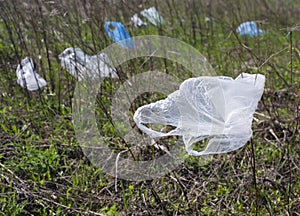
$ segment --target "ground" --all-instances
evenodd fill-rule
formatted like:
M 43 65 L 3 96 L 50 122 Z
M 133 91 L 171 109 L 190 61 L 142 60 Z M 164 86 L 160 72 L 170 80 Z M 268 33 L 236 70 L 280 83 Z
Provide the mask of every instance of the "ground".
M 0 27 L 0 161 L 0 214 L 5 215 L 299 215 L 300 209 L 300 148 L 299 127 L 300 42 L 299 27 L 300 1 L 273 0 L 253 1 L 241 0 L 233 1 L 177 0 L 155 1 L 92 1 L 48 1 L 36 0 L 18 1 L 0 1 L 1 12 Z M 233 152 L 215 155 L 206 158 L 189 156 L 172 171 L 152 180 L 132 181 L 116 178 L 91 162 L 76 137 L 73 121 L 74 91 L 77 81 L 60 66 L 58 55 L 67 47 L 79 47 L 89 55 L 94 55 L 113 43 L 105 33 L 103 27 L 105 21 L 119 21 L 123 23 L 131 36 L 156 35 L 168 36 L 189 44 L 207 58 L 217 75 L 236 77 L 242 72 L 264 74 L 266 78 L 264 94 L 254 115 L 252 138 L 245 146 Z M 96 116 L 98 130 L 114 153 L 124 152 L 124 157 L 133 160 L 150 160 L 166 153 L 166 149 L 171 148 L 178 137 L 164 138 L 156 141 L 161 148 L 143 145 L 136 147 L 127 144 L 117 130 L 117 125 L 112 124 L 110 109 L 114 95 L 125 79 L 146 71 L 161 71 L 177 77 L 181 80 L 192 77 L 192 73 L 179 64 L 162 58 L 142 57 L 118 65 L 119 80 L 104 79 L 98 97 Z M 47 80 L 48 87 L 31 93 L 17 85 L 15 69 L 26 55 L 34 59 L 38 73 Z M 155 26 L 149 23 L 146 28 L 136 28 L 129 23 L 131 15 L 154 5 L 167 22 L 161 26 Z M 128 115 L 133 129 L 140 133 L 131 118 L 139 106 L 167 97 L 162 94 L 147 92 L 134 100 Z M 234 31 L 241 22 L 255 20 L 259 28 L 266 30 L 265 34 L 256 37 L 240 36 Z M 204 147 L 198 143 L 198 148 Z

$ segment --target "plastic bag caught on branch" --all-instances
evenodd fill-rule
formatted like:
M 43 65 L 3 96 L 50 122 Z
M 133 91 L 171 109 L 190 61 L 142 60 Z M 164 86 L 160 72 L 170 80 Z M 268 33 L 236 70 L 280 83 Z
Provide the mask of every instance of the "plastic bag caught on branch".
M 265 32 L 267 31 L 258 28 L 256 22 L 252 21 L 248 21 L 241 24 L 237 27 L 236 32 L 243 36 L 247 35 L 252 37 L 267 33 Z
M 162 25 L 166 22 L 165 21 L 162 16 L 158 13 L 155 7 L 151 7 L 148 9 L 143 9 L 145 10 L 141 11 L 141 15 L 148 19 L 152 24 L 156 26 L 160 24 Z
M 236 150 L 246 144 L 253 134 L 251 128 L 253 116 L 264 90 L 265 76 L 260 74 L 253 74 L 241 73 L 235 80 L 230 77 L 218 76 L 220 77 L 209 77 L 205 76 L 196 78 L 191 78 L 186 80 L 180 85 L 179 90 L 172 93 L 165 99 L 138 108 L 134 115 L 134 121 L 141 130 L 153 138 L 176 135 L 182 136 L 187 152 L 191 155 L 195 156 L 224 153 Z M 170 125 L 176 128 L 166 133 L 159 131 L 155 131 L 144 124 L 152 124 Z M 193 149 L 193 144 L 204 139 L 208 139 L 208 143 L 205 150 L 199 152 Z
M 36 68 L 34 62 L 32 58 L 31 58 L 28 57 L 24 58 L 18 66 L 16 72 L 18 79 L 17 77 L 17 82 L 21 87 L 26 88 L 30 91 L 38 90 L 39 89 L 46 86 L 47 84 L 44 78 L 43 78 L 36 72 Z
M 74 77 L 80 81 L 85 78 L 92 77 L 98 77 L 104 78 L 109 77 L 114 78 L 119 78 L 116 69 L 110 66 L 110 61 L 106 53 L 100 53 L 96 55 L 90 56 L 83 52 L 80 48 L 71 47 L 66 49 L 58 56 L 61 62 L 61 66 L 65 69 Z
M 135 46 L 134 42 L 131 38 L 129 34 L 123 24 L 119 22 L 109 21 L 110 22 L 105 22 L 104 26 L 104 30 L 111 40 L 117 43 L 123 47 L 127 49 L 131 49 L 135 48 Z
M 139 18 L 137 13 L 135 14 L 131 17 L 130 22 L 132 24 L 136 27 L 143 27 L 147 26 L 147 23 L 144 22 Z

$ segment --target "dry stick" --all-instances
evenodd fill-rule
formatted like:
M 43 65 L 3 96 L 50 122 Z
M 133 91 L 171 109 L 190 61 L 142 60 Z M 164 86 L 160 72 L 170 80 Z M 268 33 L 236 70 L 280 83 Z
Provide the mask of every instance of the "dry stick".
M 95 35 L 93 29 L 93 22 L 89 20 L 91 16 L 90 11 L 87 7 L 88 6 L 84 3 L 82 6 L 83 8 L 83 12 L 84 12 L 86 17 L 88 17 L 86 22 L 88 27 L 89 27 L 91 35 L 91 41 L 93 45 L 94 50 L 96 48 L 97 48 L 95 37 Z M 86 39 L 87 37 L 87 35 L 88 31 L 84 30 L 85 31 L 81 34 L 85 34 Z M 94 51 L 93 49 L 92 51 Z
M 291 87 L 290 86 L 286 81 L 280 74 L 276 69 L 276 67 L 272 64 L 269 62 L 270 58 L 271 58 L 275 55 L 277 55 L 283 51 L 285 50 L 283 48 L 283 50 L 276 52 L 278 53 L 273 54 L 264 62 L 263 63 L 260 67 L 257 68 L 261 68 L 264 64 L 269 63 L 267 64 L 271 67 L 287 86 L 287 87 Z M 251 48 L 248 47 L 244 44 L 242 42 L 239 38 L 235 31 L 232 31 L 238 41 L 239 44 L 251 54 L 251 56 L 255 57 L 256 60 L 260 61 L 260 58 L 252 52 Z
M 23 187 L 22 190 L 23 191 L 31 196 L 36 198 L 35 201 L 39 204 L 43 206 L 43 204 L 41 204 L 39 200 L 42 200 L 48 202 L 46 203 L 51 203 L 61 207 L 65 209 L 70 210 L 77 213 L 84 214 L 89 214 L 102 216 L 102 214 L 88 210 L 86 211 L 76 208 L 70 207 L 54 201 L 50 199 L 43 197 L 34 193 L 30 189 L 27 184 L 27 182 L 25 182 L 21 179 L 12 171 L 4 165 L 5 164 L 0 163 L 0 166 L 5 169 L 17 180 L 21 183 Z M 5 178 L 7 178 L 3 175 L 0 176 L 2 176 Z
M 85 42 L 81 36 L 80 29 L 77 30 L 80 32 L 75 31 L 78 29 L 73 28 L 71 28 L 77 25 L 73 23 L 72 22 L 70 15 L 71 17 L 71 14 L 69 14 L 63 17 L 58 17 L 60 22 L 67 25 L 67 27 L 71 27 L 68 30 L 72 31 L 71 32 L 72 37 L 69 37 L 69 35 L 67 35 L 69 41 L 72 41 L 72 46 L 74 46 L 74 38 L 78 39 L 83 46 L 88 48 L 89 50 L 93 50 L 93 48 L 88 45 L 89 44 Z M 67 12 L 70 13 L 72 12 Z M 64 32 L 64 29 L 63 30 Z
M 24 37 L 22 32 L 23 32 L 21 28 L 20 23 L 18 20 L 17 21 L 13 15 L 12 17 L 11 17 L 14 23 L 14 27 L 20 41 L 20 44 L 22 44 L 27 52 L 28 52 L 28 49 L 26 45 Z M 18 11 L 16 7 L 16 4 L 12 3 L 14 4 L 12 4 L 14 11 L 9 11 L 13 14 L 15 13 L 17 16 L 18 19 L 21 15 L 21 21 L 22 19 L 23 23 L 25 23 L 21 12 Z
M 97 96 L 96 101 L 100 106 L 102 111 L 105 113 L 109 121 L 118 132 L 118 128 L 117 127 L 114 123 L 114 122 L 112 118 L 109 114 L 109 113 L 100 99 Z M 125 144 L 125 145 L 128 149 L 133 159 L 136 160 L 136 159 L 129 145 L 123 137 L 120 137 Z M 121 134 L 120 132 L 117 133 Z
M 197 31 L 199 32 L 201 44 L 204 44 L 205 43 L 205 39 L 206 39 L 204 32 L 203 34 L 204 30 L 203 25 L 201 23 L 201 17 L 200 15 L 196 10 L 195 14 L 197 18 L 198 23 L 196 24 L 198 24 L 197 28 L 201 31 Z M 201 9 L 202 8 L 205 6 L 201 5 Z
M 120 154 L 124 153 L 130 149 L 126 149 L 118 153 L 115 161 L 115 192 L 119 191 L 117 190 L 117 186 L 118 172 L 118 165 Z
M 12 28 L 10 26 L 10 22 L 11 22 L 9 17 L 9 12 L 7 8 L 8 6 L 4 7 L 3 6 L 1 16 L 3 21 L 5 25 L 5 27 L 9 36 L 9 38 L 13 46 L 15 54 L 18 60 L 21 61 L 21 55 L 18 51 L 17 44 L 14 39 L 13 32 Z M 30 96 L 30 94 L 27 88 L 25 90 L 27 98 L 31 97 Z M 26 82 L 25 81 L 25 86 L 27 86 Z M 28 103 L 28 100 L 27 101 Z
M 170 178 L 174 180 L 179 186 L 179 187 L 181 190 L 185 199 L 186 199 L 188 205 L 191 210 L 192 208 L 190 204 L 188 196 L 186 187 L 185 186 L 181 181 L 177 175 L 176 172 L 172 171 L 173 175 L 174 173 L 174 178 L 171 174 L 170 177 Z
M 12 30 L 7 20 L 7 19 L 9 16 L 7 12 L 6 8 L 2 8 L 1 15 L 2 18 L 6 28 L 7 32 L 9 36 L 9 38 L 13 46 L 15 53 L 15 54 L 20 61 L 21 59 L 19 58 L 21 58 L 19 53 L 15 42 L 14 39 L 13 35 Z M 6 15 L 3 14 L 5 13 Z
M 16 179 L 20 182 L 20 183 L 25 184 L 23 180 L 19 178 L 16 174 L 4 165 L 5 164 L 0 163 L 0 166 L 5 169 Z
M 254 144 L 252 139 L 252 137 L 250 141 L 251 145 L 252 161 L 253 180 L 255 189 L 255 203 L 256 201 L 255 215 L 257 215 L 258 203 L 258 191 L 256 179 L 256 164 L 255 159 Z M 253 53 L 251 49 L 241 42 L 241 41 L 235 32 L 233 31 L 234 34 L 240 45 L 247 50 L 250 54 L 256 58 L 256 60 L 259 60 L 258 56 L 257 56 Z
M 36 0 L 39 10 L 40 15 L 42 19 L 42 25 L 45 27 L 42 29 L 42 33 L 45 46 L 46 50 L 46 55 L 48 64 L 48 68 L 50 73 L 50 80 L 51 88 L 51 92 L 54 92 L 55 88 L 54 75 L 52 73 L 52 69 L 50 59 L 49 50 L 47 34 L 46 29 L 46 20 L 43 14 L 42 9 L 42 4 L 41 6 L 38 0 Z
M 155 201 L 161 206 L 162 210 L 164 213 L 164 215 L 168 215 L 167 216 L 171 214 L 167 211 L 166 207 L 162 202 L 159 196 L 155 190 L 154 189 L 151 183 L 152 182 L 147 181 L 149 182 L 146 182 L 150 188 L 151 192 L 154 197 Z
M 20 42 L 22 43 L 24 47 L 28 54 L 29 52 L 30 54 L 30 50 L 28 50 L 24 37 L 23 33 L 22 35 L 22 30 L 19 22 L 17 22 L 14 18 L 14 16 L 12 16 L 13 19 L 16 25 L 14 25 L 15 27 L 15 29 L 19 37 Z M 13 6 L 14 10 L 17 15 L 18 18 L 21 19 L 22 22 L 25 28 L 27 25 L 25 19 L 22 13 L 18 11 L 15 4 L 13 4 Z M 39 98 L 42 103 L 44 104 L 44 100 L 42 100 L 42 98 L 41 91 L 38 91 Z M 35 79 L 39 89 L 40 89 L 40 87 L 37 79 L 35 73 L 34 75 Z M 25 82 L 25 86 L 27 86 L 26 84 L 26 80 Z M 44 77 L 45 77 L 45 72 L 44 75 L 43 73 Z M 35 69 L 35 64 L 34 67 Z
M 158 30 L 158 35 L 163 35 L 164 30 L 161 22 L 160 21 L 162 20 L 159 19 L 159 22 L 157 26 Z M 159 4 L 157 0 L 155 0 L 154 4 L 156 9 L 160 8 L 158 6 Z
M 197 31 L 196 21 L 194 17 L 193 13 L 191 13 L 191 21 L 192 29 L 193 43 L 194 47 L 197 43 L 197 33 L 196 29 Z M 199 42 L 202 44 L 203 42 L 204 41 Z M 201 36 L 201 40 L 203 40 L 202 38 Z
M 176 17 L 177 23 L 178 21 L 181 28 L 182 31 L 183 29 L 183 35 L 186 35 L 186 29 L 184 28 L 182 20 L 179 14 L 179 11 L 178 10 L 174 10 L 176 15 Z M 172 0 L 172 4 L 175 5 L 179 3 L 178 1 L 178 3 L 173 0 Z M 180 3 L 182 3 L 181 0 Z
M 292 176 L 291 172 L 292 172 L 291 168 L 290 153 L 290 143 L 292 142 L 288 142 L 287 147 L 287 158 L 288 162 L 289 176 L 288 191 L 287 195 L 288 203 L 287 210 L 289 215 L 291 215 L 290 208 L 290 196 L 292 180 Z M 290 60 L 291 64 L 290 71 L 290 82 L 291 88 L 293 83 L 292 77 L 293 69 L 293 46 L 292 35 L 292 31 L 290 31 Z
M 256 204 L 255 211 L 255 215 L 257 216 L 258 202 L 258 191 L 256 177 L 256 166 L 255 153 L 254 144 L 252 139 L 252 137 L 250 141 L 251 145 L 252 161 L 252 165 L 253 177 L 253 181 L 255 189 L 255 206 Z
M 251 54 L 251 56 L 255 57 L 255 59 L 259 61 L 260 59 L 251 49 L 251 48 L 247 46 L 243 43 L 242 42 L 239 37 L 235 31 L 234 29 L 232 32 L 236 38 L 239 44 Z
M 288 49 L 288 47 L 284 48 L 278 51 L 277 52 L 270 55 L 258 68 L 258 70 L 264 66 L 264 65 L 270 61 L 270 59 L 284 51 Z
M 169 1 L 170 0 L 167 0 L 165 1 L 168 7 L 169 11 L 169 13 L 167 13 L 171 16 L 169 17 L 170 19 L 170 26 L 174 26 L 175 24 L 174 23 L 173 12 L 172 7 Z M 174 28 L 172 28 L 172 37 L 174 37 L 175 31 L 174 33 Z
M 142 193 L 141 195 L 143 203 L 145 204 L 146 209 L 148 213 L 148 215 L 153 215 L 153 213 L 152 213 L 150 208 L 149 207 L 149 206 L 146 201 L 144 194 Z
M 262 68 L 265 64 L 267 64 L 273 69 L 276 74 L 284 83 L 289 89 L 290 87 L 290 86 L 286 80 L 282 76 L 276 68 L 276 66 L 275 66 L 270 62 L 271 58 L 273 58 L 275 56 L 288 49 L 288 47 L 287 47 L 283 49 L 278 51 L 279 52 L 274 53 L 267 58 L 258 68 L 258 70 Z
M 61 112 L 61 108 L 62 100 L 61 96 L 62 88 L 61 84 L 62 85 L 61 67 L 60 66 L 57 72 L 58 78 L 58 88 L 57 92 L 58 100 L 58 107 L 57 109 L 60 114 Z M 57 27 L 52 27 L 54 28 L 51 28 L 52 35 L 54 36 L 53 39 L 55 42 L 60 43 L 62 42 L 57 38 L 57 37 L 55 33 L 56 29 L 55 28 Z M 55 54 L 56 58 L 55 58 L 59 65 L 60 65 L 60 61 L 58 57 L 57 53 L 59 53 L 58 47 L 56 46 L 54 46 L 55 51 L 56 55 Z M 59 26 L 57 16 L 53 19 L 55 19 L 54 26 Z
M 35 33 L 35 39 L 37 42 L 37 46 L 39 47 L 39 51 L 43 50 L 42 49 L 39 40 L 40 42 L 38 32 L 36 28 L 35 27 L 36 23 L 34 23 L 35 20 L 33 16 L 32 18 L 33 13 L 30 20 Z M 42 102 L 43 105 L 45 105 L 45 103 L 42 97 L 41 92 L 42 91 L 38 91 L 38 94 L 40 102 Z M 34 73 L 34 77 L 38 87 L 38 89 L 41 89 L 39 85 L 38 79 L 37 79 L 35 74 Z M 43 75 L 43 76 L 46 80 L 46 76 L 45 71 L 42 65 L 43 64 L 41 64 Z M 30 66 L 35 70 L 36 70 L 36 65 L 34 62 L 33 65 Z M 27 93 L 28 91 L 26 81 L 24 78 L 26 89 Z M 29 51 L 25 45 L 25 49 L 26 49 L 28 53 L 30 50 Z
M 289 40 L 290 38 L 290 62 L 291 66 L 290 71 L 290 83 L 292 87 L 293 81 L 293 75 L 292 77 L 293 71 L 293 47 L 292 32 L 294 31 L 290 31 L 289 33 L 290 37 Z
M 212 20 L 208 22 L 208 27 L 206 27 L 206 36 L 209 42 L 208 43 L 207 48 L 208 62 L 211 62 L 211 54 L 210 50 L 211 51 L 213 46 L 215 46 L 216 45 L 212 45 L 214 40 L 214 37 L 213 24 Z M 207 9 L 208 17 L 211 18 L 212 16 L 212 1 L 210 0 L 206 7 L 207 7 Z
M 47 198 L 39 196 L 39 195 L 32 194 L 36 199 L 35 198 L 35 202 L 43 206 L 39 200 L 42 200 L 48 202 L 46 203 L 51 203 L 63 208 L 67 210 L 69 210 L 80 214 L 81 215 L 86 214 L 91 215 L 95 215 L 102 216 L 104 215 L 90 210 L 86 210 L 86 211 L 73 207 L 70 207 L 57 202 Z

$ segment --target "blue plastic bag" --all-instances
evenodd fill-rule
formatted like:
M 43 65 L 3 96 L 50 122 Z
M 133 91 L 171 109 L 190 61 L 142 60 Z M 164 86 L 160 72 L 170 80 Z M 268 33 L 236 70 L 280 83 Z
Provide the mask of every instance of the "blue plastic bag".
M 113 41 L 117 43 L 123 47 L 129 49 L 131 49 L 135 47 L 134 42 L 131 38 L 129 34 L 126 30 L 122 23 L 118 22 L 108 21 L 110 22 L 106 22 L 104 26 L 105 31 L 107 34 L 111 39 Z
M 258 29 L 256 22 L 252 21 L 247 21 L 249 22 L 245 22 L 241 24 L 240 24 L 236 30 L 236 32 L 240 34 L 242 36 L 246 35 L 251 36 L 251 37 L 260 35 L 265 33 L 265 31 L 260 29 Z

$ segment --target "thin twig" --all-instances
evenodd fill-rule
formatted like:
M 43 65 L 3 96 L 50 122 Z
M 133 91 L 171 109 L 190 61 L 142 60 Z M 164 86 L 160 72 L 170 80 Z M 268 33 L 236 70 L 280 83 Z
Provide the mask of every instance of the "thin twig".
M 288 214 L 291 215 L 290 208 L 290 200 L 292 179 L 291 161 L 290 160 L 290 142 L 288 142 L 287 145 L 287 158 L 288 162 L 289 176 L 288 190 L 287 197 L 288 201 L 287 210 Z M 292 34 L 292 30 L 290 33 L 290 65 L 291 65 L 290 70 L 290 83 L 292 87 L 293 81 L 293 75 L 292 77 L 293 69 L 293 47 Z
M 257 212 L 258 208 L 258 192 L 256 176 L 256 168 L 255 151 L 254 144 L 252 138 L 250 141 L 251 145 L 252 161 L 252 165 L 253 177 L 253 181 L 255 189 L 255 215 L 257 216 L 258 210 Z

